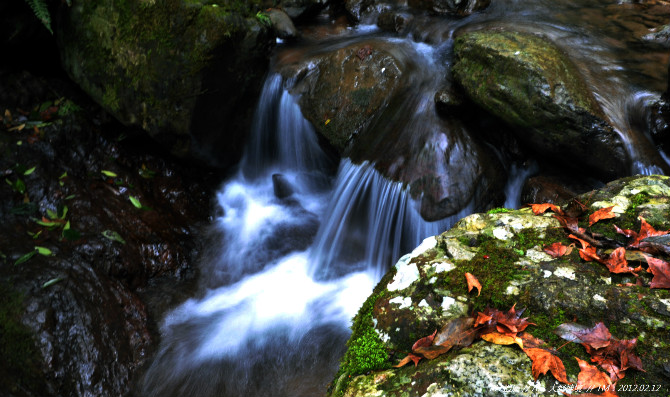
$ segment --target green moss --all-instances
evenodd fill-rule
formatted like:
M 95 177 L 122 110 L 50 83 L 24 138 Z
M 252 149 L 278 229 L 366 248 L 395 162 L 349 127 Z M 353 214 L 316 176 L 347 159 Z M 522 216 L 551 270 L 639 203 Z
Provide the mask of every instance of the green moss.
M 23 295 L 4 282 L 0 282 L 0 358 L 0 391 L 5 391 L 13 394 L 22 389 L 36 390 L 36 386 L 42 383 L 40 376 L 40 356 L 35 345 L 33 333 L 21 323 L 20 318 L 23 312 Z
M 488 214 L 506 213 L 514 210 L 510 209 L 501 207 L 498 208 L 493 208 L 487 211 L 487 215 Z
M 372 295 L 366 300 L 353 320 L 351 337 L 347 342 L 347 350 L 340 364 L 340 367 L 335 377 L 335 381 L 331 384 L 329 392 L 333 392 L 332 388 L 337 387 L 339 395 L 342 395 L 351 377 L 366 373 L 370 371 L 390 368 L 389 356 L 385 345 L 381 340 L 373 327 L 372 314 L 376 301 L 384 294 L 376 289 Z M 386 279 L 391 272 L 388 272 Z M 378 285 L 382 285 L 383 280 Z M 342 378 L 342 382 L 337 380 Z
M 439 288 L 450 291 L 454 295 L 468 295 L 465 273 L 470 273 L 477 277 L 482 287 L 479 297 L 474 292 L 470 293 L 473 311 L 482 311 L 488 306 L 497 308 L 504 311 L 515 303 L 514 298 L 506 295 L 506 289 L 510 281 L 523 276 L 524 272 L 513 264 L 519 259 L 519 254 L 512 249 L 500 246 L 500 241 L 480 235 L 476 245 L 480 248 L 476 255 L 470 260 L 455 261 L 455 269 L 442 274 L 439 280 Z
M 562 228 L 550 228 L 539 230 L 541 229 L 528 228 L 518 232 L 512 237 L 510 247 L 512 249 L 520 255 L 524 255 L 529 249 L 537 247 L 540 249 L 552 243 L 559 242 L 566 244 L 570 244 L 571 242 Z

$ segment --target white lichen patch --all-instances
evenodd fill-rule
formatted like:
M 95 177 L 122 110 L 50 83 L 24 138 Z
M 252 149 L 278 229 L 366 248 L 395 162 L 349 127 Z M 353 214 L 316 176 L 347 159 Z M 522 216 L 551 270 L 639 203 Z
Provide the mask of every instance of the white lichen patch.
M 448 272 L 454 269 L 455 269 L 455 265 L 453 263 L 445 262 L 437 262 L 439 263 L 434 263 L 431 265 L 435 274 L 436 273 Z
M 520 291 L 518 287 L 513 285 L 511 285 L 506 288 L 505 293 L 508 295 L 519 295 Z
M 409 262 L 410 258 L 405 254 L 395 265 L 397 271 L 391 283 L 389 283 L 387 287 L 388 291 L 394 291 L 406 289 L 408 287 L 414 282 L 419 279 L 420 274 L 416 264 Z
M 514 236 L 514 234 L 509 231 L 505 228 L 501 227 L 497 227 L 492 230 L 493 235 L 496 239 L 505 241 L 508 240 Z
M 535 248 L 528 249 L 526 252 L 526 256 L 532 261 L 537 263 L 542 262 L 550 261 L 553 259 L 552 257 L 541 250 L 539 250 L 534 247 Z
M 611 277 L 606 277 L 602 276 L 600 277 L 603 282 L 607 285 L 611 285 L 612 281 Z
M 617 214 L 623 214 L 626 210 L 630 204 L 630 200 L 624 196 L 616 196 L 610 200 L 604 201 L 599 201 L 592 203 L 591 207 L 599 209 L 610 207 L 613 207 L 611 212 Z
M 431 277 L 428 281 L 429 284 L 433 284 L 437 281 L 437 277 L 433 276 L 434 277 Z
M 545 270 L 544 269 L 543 274 L 544 278 L 546 278 L 550 277 L 553 273 L 551 271 Z
M 669 311 L 670 311 L 670 299 L 659 299 L 659 303 L 660 302 L 666 306 L 666 310 Z
M 429 305 L 425 299 L 423 299 L 419 302 L 418 306 L 421 307 L 429 307 Z
M 595 294 L 592 298 L 594 302 L 596 302 L 605 303 L 606 305 L 607 300 L 602 296 L 598 294 Z
M 446 311 L 450 309 L 456 302 L 457 301 L 453 298 L 448 296 L 445 296 L 443 299 L 441 306 L 444 311 Z
M 410 297 L 405 297 L 399 296 L 389 300 L 390 305 L 391 304 L 396 304 L 400 305 L 398 309 L 403 309 L 409 307 L 411 307 L 412 303 L 412 301 Z
M 572 280 L 576 280 L 575 272 L 574 269 L 566 267 L 559 267 L 553 272 L 555 276 L 565 278 Z

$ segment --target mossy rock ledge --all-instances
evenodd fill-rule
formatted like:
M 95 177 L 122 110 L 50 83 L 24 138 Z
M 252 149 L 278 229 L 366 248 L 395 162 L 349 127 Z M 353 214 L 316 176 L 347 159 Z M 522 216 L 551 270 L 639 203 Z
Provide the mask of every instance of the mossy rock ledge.
M 194 158 L 208 164 L 224 166 L 235 163 L 239 158 L 268 65 L 270 49 L 275 40 L 271 27 L 255 14 L 259 11 L 273 5 L 260 0 L 245 2 L 227 1 L 215 3 L 207 0 L 163 0 L 82 1 L 74 0 L 71 6 L 60 7 L 55 30 L 63 67 L 75 82 L 102 107 L 125 125 L 139 127 L 178 156 Z
M 553 332 L 560 324 L 573 322 L 590 327 L 601 321 L 608 327 L 613 337 L 622 340 L 638 338 L 635 352 L 641 359 L 645 372 L 629 369 L 618 383 L 618 396 L 633 396 L 635 385 L 661 385 L 661 392 L 666 393 L 670 378 L 670 291 L 666 289 L 650 289 L 651 272 L 639 271 L 643 286 L 635 285 L 636 279 L 633 275 L 611 274 L 603 264 L 581 260 L 576 249 L 567 255 L 555 259 L 543 251 L 543 247 L 555 242 L 570 243 L 568 235 L 551 212 L 535 216 L 529 207 L 518 210 L 503 210 L 469 215 L 444 234 L 428 238 L 410 254 L 403 256 L 382 279 L 354 319 L 351 337 L 339 371 L 329 389 L 329 396 L 561 396 L 558 382 L 549 374 L 533 379 L 530 360 L 517 345 L 501 346 L 479 340 L 461 350 L 456 348 L 432 360 L 422 359 L 416 367 L 411 363 L 401 368 L 391 368 L 410 351 L 415 341 L 440 329 L 450 320 L 470 315 L 489 307 L 506 311 L 516 304 L 516 309 L 525 308 L 523 316 L 533 323 L 525 331 L 545 341 L 554 348 L 565 365 L 569 382 L 576 383 L 579 370 L 575 356 L 589 362 L 590 358 L 582 345 L 563 340 Z M 597 190 L 578 197 L 589 208 L 580 218 L 580 226 L 625 244 L 627 238 L 615 233 L 613 224 L 626 229 L 640 230 L 640 215 L 658 230 L 670 229 L 670 178 L 663 176 L 636 176 L 614 181 Z M 615 218 L 600 221 L 589 227 L 587 217 L 596 210 L 614 205 Z M 464 272 L 474 273 L 482 285 L 481 295 L 468 291 Z M 630 267 L 648 267 L 637 251 L 627 250 Z
M 528 33 L 493 30 L 485 30 L 465 33 L 456 38 L 454 50 L 456 58 L 453 69 L 454 78 L 471 100 L 487 111 L 503 120 L 514 128 L 520 140 L 538 152 L 568 166 L 576 164 L 598 176 L 610 179 L 625 176 L 630 165 L 624 143 L 619 135 L 608 122 L 585 82 L 579 70 L 560 48 L 546 38 Z

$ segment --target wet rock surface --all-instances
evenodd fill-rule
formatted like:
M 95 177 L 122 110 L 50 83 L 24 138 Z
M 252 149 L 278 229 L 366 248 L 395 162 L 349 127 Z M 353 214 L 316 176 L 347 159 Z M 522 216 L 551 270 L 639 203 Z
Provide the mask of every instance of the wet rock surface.
M 9 369 L 2 367 L 2 378 L 16 381 L 1 383 L 3 395 L 30 396 L 116 396 L 128 394 L 133 375 L 148 357 L 157 341 L 156 323 L 162 312 L 180 299 L 175 286 L 185 293 L 196 274 L 192 264 L 201 247 L 195 237 L 196 231 L 208 222 L 211 195 L 216 183 L 210 171 L 179 163 L 166 154 L 156 151 L 148 138 L 142 140 L 112 120 L 67 83 L 3 71 L 0 78 L 3 118 L 0 127 L 0 170 L 5 181 L 0 189 L 0 235 L 0 281 L 9 294 L 16 297 L 13 314 L 2 319 L 3 336 L 10 329 L 22 330 L 20 343 L 14 343 L 2 354 L 15 360 L 19 357 L 32 357 Z M 18 95 L 7 95 L 7 87 Z
M 415 341 L 440 329 L 450 320 L 471 315 L 491 306 L 505 311 L 515 304 L 517 309 L 525 308 L 524 317 L 535 324 L 525 330 L 555 347 L 566 342 L 553 333 L 560 324 L 574 322 L 590 327 L 602 320 L 616 339 L 637 340 L 636 353 L 641 359 L 645 373 L 629 369 L 618 383 L 618 396 L 634 396 L 635 385 L 667 385 L 670 379 L 666 369 L 670 361 L 666 347 L 670 341 L 666 329 L 670 319 L 669 290 L 650 288 L 651 273 L 639 269 L 639 276 L 629 273 L 611 274 L 603 264 L 582 260 L 576 250 L 557 258 L 548 255 L 542 248 L 557 241 L 569 244 L 568 234 L 552 214 L 534 215 L 530 208 L 518 210 L 474 215 L 463 218 L 450 231 L 427 239 L 410 254 L 404 256 L 380 282 L 354 319 L 353 333 L 339 373 L 331 386 L 330 394 L 347 396 L 456 395 L 506 396 L 559 395 L 559 384 L 549 375 L 533 379 L 530 359 L 516 346 L 498 346 L 480 340 L 463 349 L 455 348 L 433 360 L 422 359 L 417 366 L 410 364 L 402 368 L 388 369 L 406 355 Z M 622 246 L 627 245 L 627 238 L 614 232 L 614 224 L 639 231 L 641 217 L 645 218 L 658 230 L 668 230 L 670 223 L 667 213 L 670 200 L 670 178 L 658 176 L 637 176 L 614 181 L 597 190 L 579 196 L 578 200 L 589 205 L 582 218 L 598 209 L 612 206 L 616 217 L 585 226 L 595 236 L 604 236 Z M 573 357 L 589 360 L 582 345 L 569 343 L 557 351 L 565 366 L 569 382 L 576 382 L 579 370 Z M 464 274 L 471 271 L 482 284 L 481 295 L 468 291 Z M 626 253 L 630 266 L 648 266 L 642 256 L 630 248 Z M 600 247 L 597 255 L 606 256 L 613 248 Z M 362 351 L 369 354 L 365 360 L 355 353 Z M 655 256 L 667 260 L 666 254 L 657 252 Z
M 556 46 L 546 39 L 532 34 L 500 31 L 481 31 L 463 34 L 455 40 L 456 61 L 453 70 L 455 79 L 474 102 L 516 128 L 518 138 L 528 146 L 568 166 L 577 161 L 591 169 L 593 174 L 608 178 L 627 175 L 630 161 L 620 137 L 604 118 L 602 111 L 575 67 Z

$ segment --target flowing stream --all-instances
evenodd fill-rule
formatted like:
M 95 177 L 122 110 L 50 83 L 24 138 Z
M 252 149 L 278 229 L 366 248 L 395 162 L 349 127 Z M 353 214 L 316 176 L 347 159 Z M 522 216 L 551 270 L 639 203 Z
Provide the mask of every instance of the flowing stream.
M 217 245 L 201 264 L 201 292 L 167 314 L 161 325 L 161 346 L 137 389 L 140 396 L 182 397 L 239 396 L 323 396 L 343 354 L 351 320 L 376 283 L 398 258 L 420 244 L 423 238 L 440 233 L 474 209 L 466 204 L 460 213 L 441 221 L 427 222 L 419 214 L 418 204 L 410 195 L 407 186 L 385 179 L 369 161 L 356 164 L 347 159 L 336 159 L 322 150 L 312 126 L 303 118 L 295 96 L 289 93 L 293 83 L 272 72 L 267 79 L 259 102 L 251 138 L 237 172 L 221 188 L 218 195 L 219 214 L 211 234 Z M 493 1 L 489 8 L 464 19 L 423 17 L 403 37 L 378 32 L 374 27 L 347 30 L 343 35 L 309 46 L 336 46 L 370 36 L 406 48 L 418 61 L 416 87 L 405 104 L 405 128 L 415 130 L 433 128 L 428 123 L 438 123 L 432 100 L 435 90 L 446 82 L 454 31 L 498 24 L 543 33 L 562 46 L 584 74 L 609 118 L 626 141 L 634 161 L 631 173 L 661 172 L 654 158 L 639 150 L 640 142 L 651 138 L 631 126 L 629 113 L 665 87 L 665 65 L 647 48 L 631 49 L 628 21 L 642 18 L 620 8 L 624 5 L 603 1 Z M 533 159 L 524 164 L 507 163 L 506 206 L 518 206 L 521 186 L 527 177 L 538 171 Z M 654 62 L 654 68 L 643 62 Z

